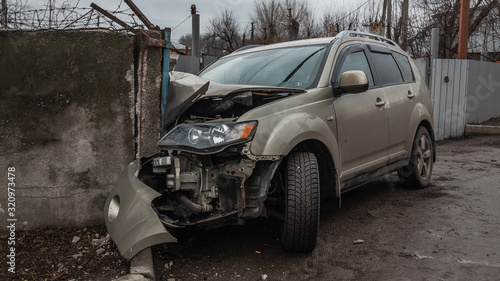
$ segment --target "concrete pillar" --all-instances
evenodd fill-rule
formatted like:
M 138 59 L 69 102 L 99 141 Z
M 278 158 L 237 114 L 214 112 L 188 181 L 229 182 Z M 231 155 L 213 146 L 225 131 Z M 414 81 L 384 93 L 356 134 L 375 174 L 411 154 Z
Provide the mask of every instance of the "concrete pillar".
M 194 56 L 199 57 L 199 50 L 200 30 L 200 18 L 199 14 L 196 13 L 196 5 L 193 4 L 191 7 L 192 23 L 192 50 L 191 55 Z

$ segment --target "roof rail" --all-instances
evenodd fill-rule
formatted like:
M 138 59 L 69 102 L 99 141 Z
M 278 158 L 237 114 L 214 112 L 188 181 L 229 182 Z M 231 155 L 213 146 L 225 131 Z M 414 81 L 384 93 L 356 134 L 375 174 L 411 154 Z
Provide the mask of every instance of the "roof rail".
M 343 31 L 336 35 L 335 38 L 357 37 L 365 37 L 376 40 L 384 42 L 392 45 L 401 49 L 401 47 L 395 42 L 385 37 L 374 34 L 363 32 L 347 30 L 348 31 Z

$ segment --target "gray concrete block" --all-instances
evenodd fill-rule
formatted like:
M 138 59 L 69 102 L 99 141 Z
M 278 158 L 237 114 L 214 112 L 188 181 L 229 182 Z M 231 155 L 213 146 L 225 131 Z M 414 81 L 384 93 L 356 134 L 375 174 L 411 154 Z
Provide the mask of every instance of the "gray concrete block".
M 130 262 L 130 274 L 140 274 L 144 276 L 153 280 L 155 280 L 155 278 L 151 248 L 147 248 L 135 256 Z
M 130 274 L 123 276 L 113 280 L 114 281 L 152 281 L 152 279 L 147 278 L 140 274 Z

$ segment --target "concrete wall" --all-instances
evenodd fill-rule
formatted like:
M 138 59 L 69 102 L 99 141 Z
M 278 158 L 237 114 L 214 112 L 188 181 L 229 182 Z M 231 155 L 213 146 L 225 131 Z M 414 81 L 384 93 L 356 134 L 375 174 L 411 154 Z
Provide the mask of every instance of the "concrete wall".
M 493 117 L 500 117 L 500 63 L 485 62 L 477 61 L 469 61 L 469 72 L 467 90 L 466 113 L 466 123 L 478 123 L 488 120 Z
M 137 124 L 145 118 L 158 118 L 158 102 L 161 59 L 159 48 L 149 50 L 130 35 L 120 32 L 98 31 L 45 31 L 33 32 L 1 31 L 0 39 L 0 170 L 3 177 L 4 187 L 0 193 L 0 220 L 7 222 L 7 167 L 15 167 L 15 187 L 17 229 L 31 229 L 43 226 L 83 226 L 103 222 L 102 211 L 108 193 L 117 178 L 127 164 L 135 158 L 138 146 L 149 147 L 140 142 L 142 130 L 154 134 L 158 132 L 153 123 L 143 122 L 144 129 L 138 129 Z M 147 115 L 140 112 L 149 107 L 151 112 Z

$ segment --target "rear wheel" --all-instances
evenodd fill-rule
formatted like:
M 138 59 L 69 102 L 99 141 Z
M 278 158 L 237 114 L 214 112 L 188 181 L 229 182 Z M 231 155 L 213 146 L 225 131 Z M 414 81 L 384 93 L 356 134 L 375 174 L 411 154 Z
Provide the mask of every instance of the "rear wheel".
M 282 236 L 282 241 L 284 249 L 290 251 L 296 251 L 309 252 L 313 250 L 316 245 L 319 222 L 319 171 L 316 157 L 313 153 L 301 152 L 297 152 L 290 155 L 287 160 L 287 174 L 286 185 L 287 183 L 285 202 L 285 218 Z
M 398 174 L 401 182 L 408 187 L 418 189 L 426 187 L 429 183 L 431 178 L 434 158 L 434 144 L 427 129 L 424 127 L 420 127 L 417 132 L 413 144 L 409 164 L 406 166 L 398 170 Z

